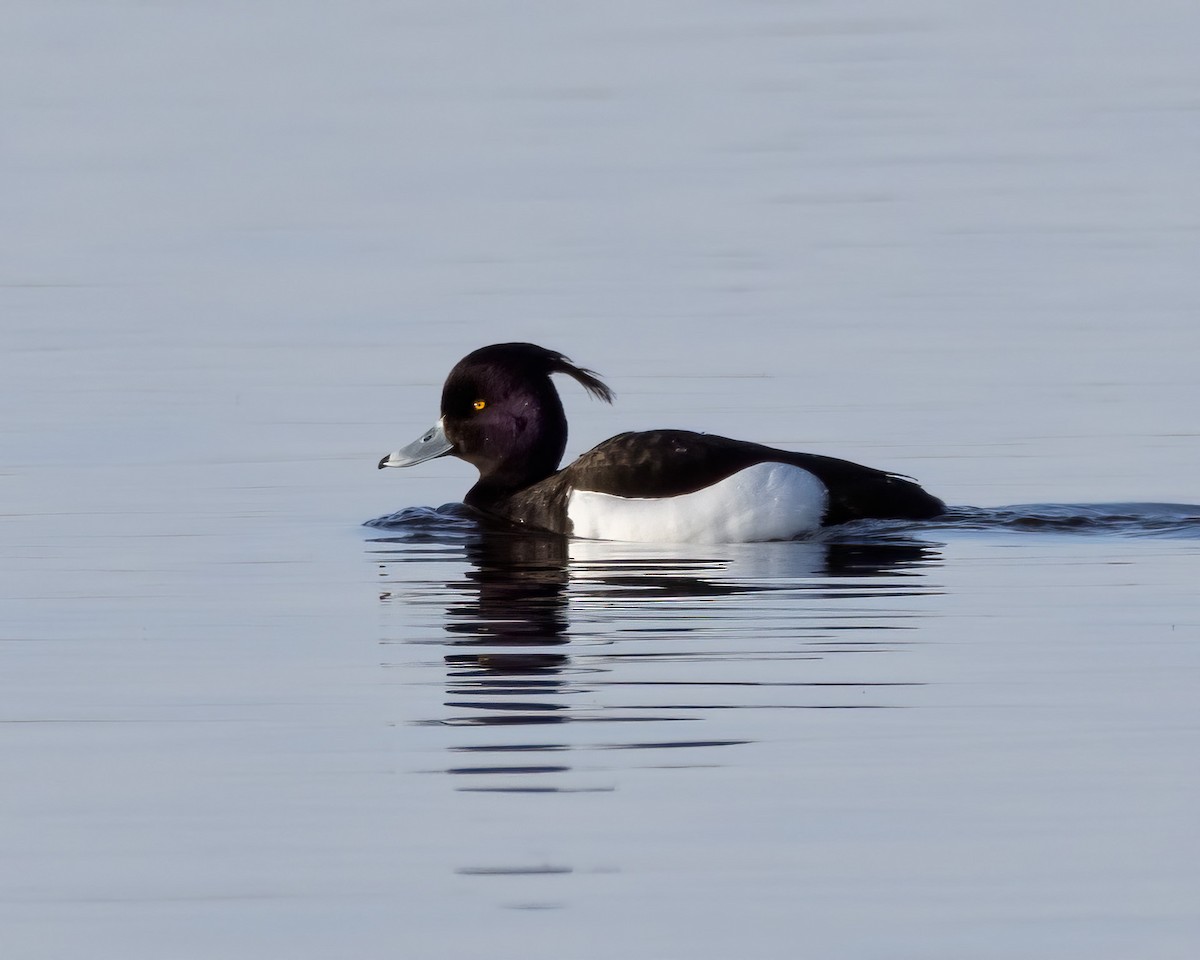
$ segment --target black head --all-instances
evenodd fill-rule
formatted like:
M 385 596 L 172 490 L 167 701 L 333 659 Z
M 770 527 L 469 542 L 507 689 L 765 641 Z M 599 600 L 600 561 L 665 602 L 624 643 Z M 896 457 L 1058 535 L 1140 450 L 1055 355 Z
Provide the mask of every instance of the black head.
M 453 445 L 452 454 L 475 465 L 481 473 L 480 484 L 491 488 L 518 489 L 550 476 L 558 467 L 567 443 L 567 424 L 561 401 L 550 377 L 559 372 L 574 378 L 592 395 L 611 404 L 614 394 L 593 372 L 572 365 L 564 355 L 526 342 L 489 345 L 467 355 L 451 370 L 443 390 L 441 406 L 443 433 Z

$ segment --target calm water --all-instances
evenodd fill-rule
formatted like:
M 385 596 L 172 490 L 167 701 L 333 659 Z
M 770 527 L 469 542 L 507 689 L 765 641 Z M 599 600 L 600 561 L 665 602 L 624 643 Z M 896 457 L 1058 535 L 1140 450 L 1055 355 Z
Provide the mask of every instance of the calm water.
M 523 957 L 1191 960 L 1200 950 L 1200 482 L 1200 269 L 1199 6 L 1096 4 L 1050 23 L 1036 6 L 677 2 L 625 6 L 354 3 L 338 5 L 8 4 L 1 40 L 0 400 L 0 759 L 0 954 L 13 958 Z M 910 474 L 960 509 L 945 522 L 848 528 L 818 542 L 679 548 L 512 538 L 481 530 L 455 510 L 472 472 L 451 460 L 381 474 L 374 463 L 432 422 L 443 375 L 470 348 L 509 338 L 540 341 L 603 373 L 619 395 L 612 409 L 563 384 L 574 455 L 619 430 L 673 425 L 840 456 Z

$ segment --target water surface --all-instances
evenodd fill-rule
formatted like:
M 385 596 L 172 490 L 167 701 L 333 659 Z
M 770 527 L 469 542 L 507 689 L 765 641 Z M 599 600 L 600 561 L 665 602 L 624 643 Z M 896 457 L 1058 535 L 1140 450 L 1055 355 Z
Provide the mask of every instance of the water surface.
M 1192 960 L 1200 944 L 1198 543 L 1200 239 L 1199 6 L 1105 2 L 1049 20 L 1038 6 L 729 3 L 579 4 L 47 4 L 15 0 L 1 30 L 0 491 L 0 955 L 25 958 L 520 957 Z M 474 478 L 450 459 L 380 474 L 374 463 L 432 422 L 444 373 L 471 348 L 506 339 L 539 341 L 604 374 L 618 395 L 610 408 L 564 384 L 572 456 L 627 428 L 696 428 L 910 473 L 959 510 L 945 522 L 859 527 L 813 542 L 687 548 L 487 536 L 453 509 Z

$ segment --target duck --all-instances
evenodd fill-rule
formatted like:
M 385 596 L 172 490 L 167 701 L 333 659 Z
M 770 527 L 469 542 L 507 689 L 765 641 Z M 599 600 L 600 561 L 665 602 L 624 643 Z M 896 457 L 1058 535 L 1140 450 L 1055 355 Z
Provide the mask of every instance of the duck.
M 594 371 L 577 366 L 561 353 L 528 342 L 487 345 L 466 355 L 451 370 L 442 389 L 440 416 L 432 428 L 408 445 L 381 458 L 379 468 L 404 468 L 449 455 L 476 466 L 480 477 L 463 498 L 466 506 L 483 517 L 513 527 L 591 540 L 720 543 L 807 539 L 825 528 L 859 520 L 880 519 L 924 520 L 944 514 L 947 506 L 908 477 L 832 457 L 779 449 L 748 441 L 677 429 L 625 432 L 610 438 L 560 469 L 568 434 L 567 417 L 551 375 L 560 374 L 575 380 L 592 397 L 611 404 L 615 394 Z

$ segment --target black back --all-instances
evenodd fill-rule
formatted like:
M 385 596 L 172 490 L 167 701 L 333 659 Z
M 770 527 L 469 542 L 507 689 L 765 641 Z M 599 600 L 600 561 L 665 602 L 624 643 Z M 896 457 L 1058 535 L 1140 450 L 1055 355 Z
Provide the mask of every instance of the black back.
M 758 463 L 771 462 L 791 464 L 814 474 L 828 488 L 829 504 L 823 522 L 828 525 L 869 518 L 926 519 L 942 514 L 946 506 L 908 478 L 843 460 L 818 455 L 781 450 L 749 442 L 687 431 L 664 430 L 621 434 L 595 447 L 563 471 L 572 487 L 628 497 L 649 498 L 680 496 L 704 488 Z

